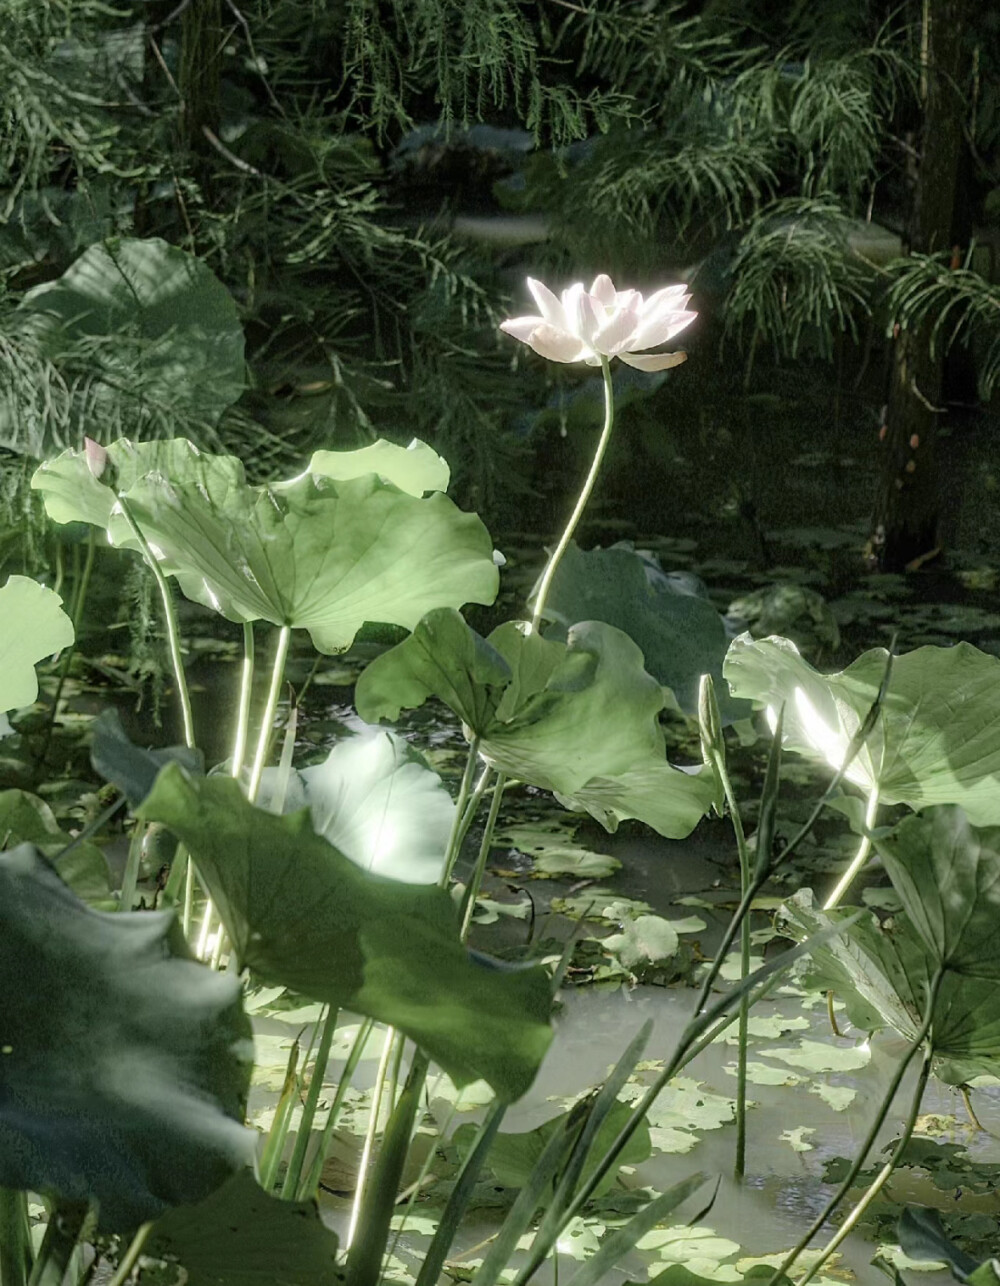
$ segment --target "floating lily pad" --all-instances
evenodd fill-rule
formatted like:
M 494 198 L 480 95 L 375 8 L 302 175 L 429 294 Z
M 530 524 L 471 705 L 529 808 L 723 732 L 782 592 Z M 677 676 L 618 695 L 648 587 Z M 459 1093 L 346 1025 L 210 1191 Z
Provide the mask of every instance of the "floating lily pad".
M 235 622 L 261 620 L 308 630 L 318 651 L 333 653 L 346 650 L 365 621 L 395 624 L 411 630 L 431 607 L 492 602 L 498 586 L 492 541 L 478 517 L 463 513 L 440 492 L 419 499 L 370 473 L 340 481 L 305 473 L 288 483 L 249 487 L 241 462 L 232 457 L 205 454 L 182 440 L 162 445 L 160 457 L 126 442 L 108 448 L 113 462 L 128 460 L 135 476 L 118 482 L 130 509 L 165 573 L 175 576 L 184 594 Z M 135 540 L 109 489 L 91 478 L 82 452 L 69 451 L 39 467 L 31 484 L 44 494 L 47 511 L 57 522 L 76 520 L 105 525 L 113 544 L 135 548 Z M 150 472 L 140 472 L 154 458 L 159 461 Z
M 611 935 L 601 941 L 603 949 L 618 959 L 623 967 L 633 972 L 671 959 L 679 950 L 679 937 L 669 921 L 655 915 L 643 915 L 625 922 L 623 932 Z
M 71 620 L 62 609 L 62 600 L 55 592 L 24 576 L 11 575 L 0 592 L 0 713 L 30 705 L 37 699 L 38 685 L 34 667 L 37 662 L 72 644 L 75 638 Z
M 48 862 L 28 844 L 0 855 L 0 975 L 5 999 L 0 1017 L 0 1185 L 98 1204 L 102 1228 L 123 1232 L 162 1214 L 170 1206 L 201 1200 L 251 1159 L 252 1135 L 239 1124 L 249 1082 L 250 1026 L 242 1011 L 240 981 L 192 961 L 172 913 L 109 914 L 90 910 L 64 884 Z
M 460 941 L 456 908 L 445 889 L 396 881 L 362 870 L 315 832 L 307 810 L 281 817 L 248 804 L 237 782 L 223 777 L 192 779 L 174 764 L 164 770 L 141 810 L 143 817 L 167 824 L 189 848 L 228 932 L 238 959 L 267 981 L 390 1024 L 419 1043 L 459 1085 L 484 1077 L 502 1098 L 517 1098 L 529 1087 L 551 1039 L 549 978 L 541 968 L 504 968 L 468 952 Z
M 877 782 L 881 798 L 886 804 L 905 803 L 915 810 L 937 804 L 960 803 L 976 826 L 1000 823 L 1000 744 L 994 732 L 1000 719 L 1000 660 L 964 642 L 948 648 L 922 647 L 896 658 L 879 724 L 847 771 L 847 779 L 869 792 Z M 784 703 L 784 742 L 788 748 L 839 769 L 849 742 L 874 701 L 886 669 L 887 653 L 880 648 L 865 653 L 842 673 L 822 675 L 805 662 L 789 639 L 773 638 L 756 641 L 742 634 L 732 645 L 723 670 L 734 692 L 768 708 L 773 713 Z

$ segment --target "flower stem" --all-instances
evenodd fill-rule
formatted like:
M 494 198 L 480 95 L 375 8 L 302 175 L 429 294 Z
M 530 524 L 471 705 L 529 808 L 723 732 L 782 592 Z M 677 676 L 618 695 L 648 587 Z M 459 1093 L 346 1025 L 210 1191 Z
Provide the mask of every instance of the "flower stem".
M 291 628 L 286 625 L 280 628 L 273 666 L 270 686 L 259 732 L 257 746 L 248 789 L 248 797 L 251 803 L 256 799 L 267 754 L 284 675 L 284 670 L 289 648 Z
M 231 775 L 238 780 L 242 772 L 246 752 L 254 672 L 255 652 L 254 634 L 252 622 L 243 622 L 244 655 L 242 666 L 237 722 L 232 756 Z
M 872 788 L 868 799 L 864 821 L 866 833 L 863 837 L 857 853 L 823 906 L 824 911 L 835 909 L 857 875 L 866 863 L 871 847 L 870 829 L 874 826 L 880 800 L 879 787 L 877 782 Z
M 609 359 L 602 356 L 601 361 L 604 384 L 605 406 L 605 418 L 603 428 L 588 475 L 566 527 L 547 563 L 537 590 L 531 624 L 531 633 L 537 632 L 554 575 L 590 498 L 611 436 L 614 420 L 614 394 Z
M 139 545 L 140 550 L 156 581 L 161 596 L 176 687 L 181 709 L 185 743 L 190 749 L 195 747 L 192 709 L 181 655 L 179 630 L 169 586 L 156 558 L 132 513 L 128 502 L 118 489 L 114 488 L 116 499 L 130 531 Z

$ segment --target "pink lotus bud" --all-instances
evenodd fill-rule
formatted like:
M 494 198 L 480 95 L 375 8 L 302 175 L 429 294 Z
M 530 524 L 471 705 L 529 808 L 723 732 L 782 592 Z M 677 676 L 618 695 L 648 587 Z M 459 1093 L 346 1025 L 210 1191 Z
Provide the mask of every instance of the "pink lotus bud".
M 88 468 L 94 478 L 99 480 L 104 473 L 108 463 L 108 454 L 105 448 L 89 437 L 84 438 L 84 452 Z

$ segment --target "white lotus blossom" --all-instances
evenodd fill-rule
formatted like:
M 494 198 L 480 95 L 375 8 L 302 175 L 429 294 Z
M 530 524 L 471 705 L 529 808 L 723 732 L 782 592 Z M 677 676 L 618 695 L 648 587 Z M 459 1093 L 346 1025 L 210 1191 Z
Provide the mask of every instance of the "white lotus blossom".
M 664 370 L 685 361 L 685 352 L 651 353 L 646 351 L 666 343 L 694 320 L 698 313 L 685 309 L 690 297 L 684 284 L 662 288 L 645 299 L 638 290 L 617 291 L 609 275 L 598 275 L 588 292 L 582 282 L 571 285 L 558 297 L 541 282 L 528 277 L 527 284 L 540 312 L 502 322 L 501 329 L 549 360 L 565 363 L 584 362 L 595 367 L 605 359 L 617 357 L 629 365 L 647 372 Z

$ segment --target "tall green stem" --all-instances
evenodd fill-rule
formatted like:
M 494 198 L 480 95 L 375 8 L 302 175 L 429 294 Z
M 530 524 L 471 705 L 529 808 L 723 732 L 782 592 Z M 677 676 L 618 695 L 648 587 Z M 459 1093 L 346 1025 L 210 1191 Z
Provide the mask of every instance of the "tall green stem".
M 32 1245 L 26 1192 L 7 1188 L 0 1188 L 0 1286 L 26 1286 L 32 1267 Z
M 605 410 L 604 425 L 586 481 L 564 531 L 545 568 L 537 593 L 531 623 L 531 632 L 537 632 L 554 575 L 567 548 L 588 502 L 597 478 L 612 432 L 614 420 L 614 405 L 613 384 L 610 369 L 610 360 L 602 355 L 601 362 L 604 382 Z
M 232 755 L 231 775 L 238 780 L 241 775 L 246 754 L 254 673 L 255 649 L 253 626 L 252 622 L 243 622 L 244 655 L 241 670 L 241 679 L 236 730 Z
M 248 789 L 248 797 L 251 802 L 255 800 L 266 760 L 281 689 L 291 636 L 291 628 L 286 625 L 280 628 L 273 666 L 270 686 L 259 732 L 257 746 Z
M 179 628 L 169 586 L 156 558 L 132 513 L 127 501 L 118 490 L 114 488 L 117 501 L 131 533 L 138 543 L 143 556 L 155 579 L 160 593 L 165 619 L 174 678 L 181 709 L 185 744 L 190 748 L 194 748 L 195 742 L 192 709 L 182 660 Z
M 329 1109 L 307 1177 L 300 1189 L 300 1199 L 306 1199 L 315 1195 L 319 1187 L 330 1139 L 337 1122 L 355 1071 L 363 1055 L 374 1024 L 369 1017 L 361 1023 L 350 1053 L 341 1074 L 334 1100 Z
M 313 1066 L 312 1073 L 301 1116 L 295 1143 L 283 1183 L 281 1197 L 288 1199 L 303 1199 L 300 1189 L 302 1171 L 310 1140 L 321 1090 L 329 1061 L 332 1042 L 339 1014 L 338 1007 L 330 1005 L 327 1009 Z
M 507 777 L 503 772 L 499 772 L 495 783 L 489 811 L 481 842 L 476 864 L 465 893 L 461 934 L 463 940 L 467 937 L 484 871 L 491 847 L 500 806 L 507 783 Z
M 893 1173 L 905 1148 L 913 1135 L 932 1066 L 932 1052 L 927 1048 L 912 1100 L 907 1120 L 888 1161 L 817 1259 L 801 1279 L 797 1286 L 806 1286 L 851 1232 Z
M 847 1174 L 823 1209 L 773 1274 L 766 1286 L 776 1286 L 810 1243 L 853 1187 L 875 1142 L 908 1067 L 923 1045 L 930 1030 L 937 997 L 943 975 L 943 969 L 939 968 L 931 983 L 923 1022 L 896 1069 L 877 1112 Z
M 120 1259 L 113 1277 L 108 1281 L 107 1286 L 125 1286 L 135 1267 L 144 1246 L 154 1226 L 150 1221 L 140 1226 Z
M 375 1078 L 367 1128 L 361 1158 L 350 1218 L 344 1245 L 348 1251 L 352 1245 L 359 1222 L 368 1175 L 388 1073 L 389 1064 L 396 1036 L 395 1028 L 389 1027 L 385 1031 L 383 1048 Z
M 862 838 L 858 851 L 825 903 L 823 907 L 824 912 L 835 909 L 857 875 L 866 863 L 871 847 L 870 831 L 874 826 L 877 815 L 880 797 L 878 784 L 874 784 L 869 795 L 864 821 L 866 833 Z
M 474 775 L 478 757 L 479 737 L 474 735 L 468 746 L 466 761 L 455 804 L 455 813 L 446 851 L 441 877 L 438 884 L 446 888 L 451 877 L 461 846 L 465 831 L 465 816 L 472 788 L 472 779 Z

